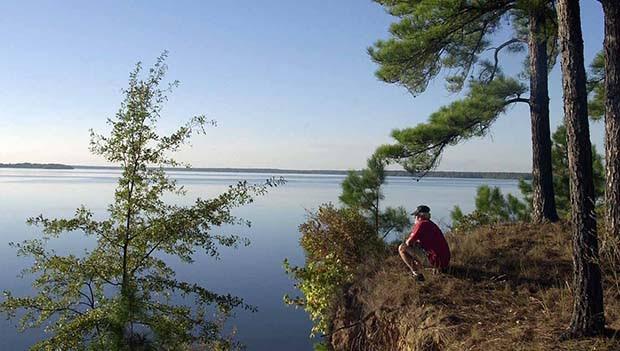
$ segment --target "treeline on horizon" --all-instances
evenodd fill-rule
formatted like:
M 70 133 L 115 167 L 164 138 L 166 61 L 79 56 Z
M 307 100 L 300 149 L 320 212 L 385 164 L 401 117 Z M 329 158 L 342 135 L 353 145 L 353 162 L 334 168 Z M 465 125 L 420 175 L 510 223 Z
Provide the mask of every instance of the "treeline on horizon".
M 520 179 L 529 180 L 533 177 L 531 173 L 523 172 L 487 172 L 465 171 L 444 171 L 416 172 L 413 173 L 401 170 L 385 170 L 385 176 L 405 177 L 420 178 L 425 177 L 448 178 L 496 179 Z M 197 168 L 168 167 L 164 170 L 171 171 L 214 172 L 247 173 L 286 174 L 312 174 L 335 175 L 347 175 L 352 171 L 344 170 L 307 170 L 285 169 L 263 168 Z M 50 163 L 46 164 L 34 163 L 22 163 L 8 164 L 0 163 L 0 168 L 22 168 L 45 169 L 121 169 L 121 167 L 107 166 L 88 166 L 70 165 Z M 362 173 L 364 170 L 355 170 L 356 173 Z
M 24 162 L 22 163 L 0 163 L 0 168 L 9 168 L 32 169 L 74 169 L 74 167 L 69 165 L 60 164 L 52 163 L 34 163 Z

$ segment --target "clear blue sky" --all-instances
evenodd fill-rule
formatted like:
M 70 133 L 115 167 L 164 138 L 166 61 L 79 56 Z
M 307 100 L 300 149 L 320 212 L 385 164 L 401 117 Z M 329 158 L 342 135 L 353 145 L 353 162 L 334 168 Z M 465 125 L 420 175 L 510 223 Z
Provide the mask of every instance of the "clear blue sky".
M 182 151 L 178 157 L 198 167 L 268 167 L 310 169 L 339 169 L 360 168 L 377 146 L 388 141 L 391 129 L 412 126 L 425 120 L 432 111 L 458 97 L 445 91 L 443 82 L 439 79 L 422 95 L 414 99 L 402 88 L 379 82 L 374 76 L 375 66 L 366 54 L 366 48 L 377 39 L 386 37 L 390 18 L 380 6 L 368 0 L 258 1 L 143 1 L 14 1 L 0 3 L 2 43 L 0 59 L 0 162 L 53 162 L 99 165 L 106 163 L 88 153 L 88 128 L 106 132 L 105 119 L 114 115 L 122 97 L 120 91 L 126 84 L 128 74 L 139 59 L 149 66 L 163 50 L 170 50 L 168 78 L 181 80 L 181 85 L 171 96 L 162 121 L 162 131 L 167 131 L 196 114 L 204 113 L 218 121 L 218 127 L 210 129 L 207 135 L 195 138 L 192 147 Z M 522 105 L 512 109 L 494 125 L 490 136 L 447 149 L 440 168 L 446 170 L 525 171 L 531 170 L 530 131 L 528 109 Z M 587 63 L 602 46 L 602 11 L 597 0 L 582 1 L 582 17 Z M 562 115 L 560 71 L 557 65 L 551 76 L 552 129 L 559 123 Z M 602 124 L 592 124 L 592 138 L 602 151 Z M 510 59 L 506 72 L 513 73 L 520 69 L 520 59 Z

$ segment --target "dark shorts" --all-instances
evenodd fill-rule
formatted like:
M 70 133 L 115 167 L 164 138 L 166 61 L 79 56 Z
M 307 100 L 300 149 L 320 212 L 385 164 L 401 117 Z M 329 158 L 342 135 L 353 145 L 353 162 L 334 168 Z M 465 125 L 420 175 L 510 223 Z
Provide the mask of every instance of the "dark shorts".
M 413 257 L 421 264 L 426 267 L 430 267 L 432 266 L 429 261 L 427 253 L 421 246 L 417 245 L 408 246 L 404 244 L 402 244 L 405 248 L 405 252 L 409 255 Z

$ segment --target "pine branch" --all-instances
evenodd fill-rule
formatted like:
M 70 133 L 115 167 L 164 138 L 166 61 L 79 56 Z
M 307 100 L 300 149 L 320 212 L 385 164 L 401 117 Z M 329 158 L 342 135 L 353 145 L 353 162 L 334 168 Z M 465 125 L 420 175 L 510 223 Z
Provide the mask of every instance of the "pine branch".
M 523 42 L 523 41 L 517 38 L 513 38 L 497 46 L 499 47 L 490 48 L 490 50 L 494 50 L 494 66 L 488 79 L 487 82 L 489 82 L 493 80 L 498 69 L 499 63 L 499 54 L 502 49 L 512 44 L 519 42 Z

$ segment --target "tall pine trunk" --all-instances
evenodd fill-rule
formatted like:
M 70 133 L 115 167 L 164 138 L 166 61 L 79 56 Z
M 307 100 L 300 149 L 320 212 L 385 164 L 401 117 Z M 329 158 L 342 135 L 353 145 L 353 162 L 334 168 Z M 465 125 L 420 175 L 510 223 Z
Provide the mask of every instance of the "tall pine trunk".
M 577 337 L 601 334 L 604 329 L 604 316 L 603 297 L 599 262 L 593 179 L 592 164 L 592 154 L 589 131 L 587 104 L 586 79 L 583 54 L 583 43 L 581 27 L 579 2 L 575 0 L 558 0 L 558 20 L 561 55 L 565 121 L 567 133 L 570 181 L 574 276 L 574 300 L 572 317 L 568 336 Z
M 605 35 L 604 39 L 605 61 L 605 123 L 606 135 L 605 140 L 606 162 L 606 188 L 605 192 L 606 204 L 606 227 L 613 236 L 620 239 L 620 0 L 603 0 Z
M 553 184 L 549 114 L 548 75 L 548 58 L 547 49 L 548 35 L 546 31 L 545 16 L 544 11 L 532 11 L 529 16 L 529 39 L 528 43 L 530 59 L 530 108 L 532 139 L 532 187 L 533 191 L 532 198 L 532 219 L 536 222 L 549 221 L 553 222 L 558 221 Z

